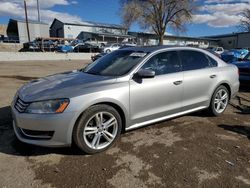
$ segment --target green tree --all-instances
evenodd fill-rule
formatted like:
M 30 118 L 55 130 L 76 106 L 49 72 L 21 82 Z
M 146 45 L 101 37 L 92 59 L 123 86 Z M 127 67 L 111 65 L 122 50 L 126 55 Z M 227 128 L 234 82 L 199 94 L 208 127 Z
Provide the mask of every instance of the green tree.
M 157 35 L 159 40 L 159 44 L 163 45 L 163 38 L 167 28 L 170 27 L 178 31 L 185 31 L 185 23 L 192 20 L 192 14 L 195 9 L 195 0 L 121 0 L 121 15 L 123 22 L 124 26 L 128 29 L 134 23 L 138 23 L 144 29 L 151 29 Z

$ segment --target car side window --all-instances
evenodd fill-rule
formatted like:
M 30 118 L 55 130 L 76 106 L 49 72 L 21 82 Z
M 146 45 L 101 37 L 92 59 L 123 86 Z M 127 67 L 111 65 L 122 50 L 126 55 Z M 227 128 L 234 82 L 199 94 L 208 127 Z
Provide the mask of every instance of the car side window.
M 181 69 L 180 61 L 179 60 L 178 53 L 175 51 L 168 51 L 170 52 L 165 52 L 157 54 L 149 59 L 142 67 L 142 69 L 150 69 L 154 71 L 156 75 L 161 75 L 171 73 L 179 72 Z
M 183 71 L 185 71 L 201 69 L 210 67 L 209 61 L 205 54 L 202 53 L 202 52 L 187 50 L 182 50 L 184 51 L 180 51 L 180 58 L 182 63 Z
M 212 58 L 213 57 L 207 56 L 208 59 L 211 67 L 217 67 L 218 65 L 217 61 Z

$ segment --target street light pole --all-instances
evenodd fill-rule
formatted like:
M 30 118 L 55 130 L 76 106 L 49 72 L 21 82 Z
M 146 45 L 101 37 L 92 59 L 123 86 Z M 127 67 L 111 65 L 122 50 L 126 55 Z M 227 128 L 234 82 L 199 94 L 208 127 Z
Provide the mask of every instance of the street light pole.
M 40 7 L 39 0 L 37 0 L 37 4 L 38 18 L 38 22 L 40 23 L 41 22 L 40 11 Z
M 29 30 L 28 17 L 27 11 L 26 0 L 24 0 L 24 6 L 25 12 L 26 24 L 27 30 L 28 40 L 30 43 L 30 35 Z

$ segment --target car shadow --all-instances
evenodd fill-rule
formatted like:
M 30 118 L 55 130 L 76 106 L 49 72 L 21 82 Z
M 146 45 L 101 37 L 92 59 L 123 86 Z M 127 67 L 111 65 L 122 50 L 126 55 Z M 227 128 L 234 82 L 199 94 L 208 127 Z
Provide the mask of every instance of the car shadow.
M 250 140 L 250 127 L 241 125 L 229 125 L 221 124 L 219 125 L 218 126 L 218 127 L 223 128 L 225 130 L 237 133 L 245 136 Z
M 14 132 L 12 125 L 12 121 L 11 110 L 10 106 L 8 106 L 0 108 L 0 153 L 9 154 L 7 155 L 26 156 L 36 156 L 43 155 L 52 154 L 75 155 L 84 155 L 86 154 L 82 152 L 75 147 L 57 148 L 49 148 L 36 146 L 23 143 L 18 140 L 15 135 Z

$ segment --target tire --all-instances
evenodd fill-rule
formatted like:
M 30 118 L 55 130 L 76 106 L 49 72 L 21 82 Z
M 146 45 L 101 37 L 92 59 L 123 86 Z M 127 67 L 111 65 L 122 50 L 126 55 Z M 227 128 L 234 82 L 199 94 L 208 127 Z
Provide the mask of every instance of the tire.
M 73 139 L 74 143 L 79 149 L 88 154 L 92 154 L 101 152 L 107 149 L 113 145 L 121 133 L 122 127 L 122 121 L 120 116 L 118 112 L 112 107 L 108 105 L 95 105 L 86 110 L 82 115 L 79 120 L 76 124 L 73 131 Z
M 230 98 L 228 89 L 224 86 L 222 85 L 218 87 L 213 94 L 210 104 L 209 109 L 210 114 L 214 116 L 220 116 L 226 109 L 229 102 L 229 98 Z
M 110 53 L 112 51 L 109 49 L 105 51 L 107 52 L 105 53 Z

